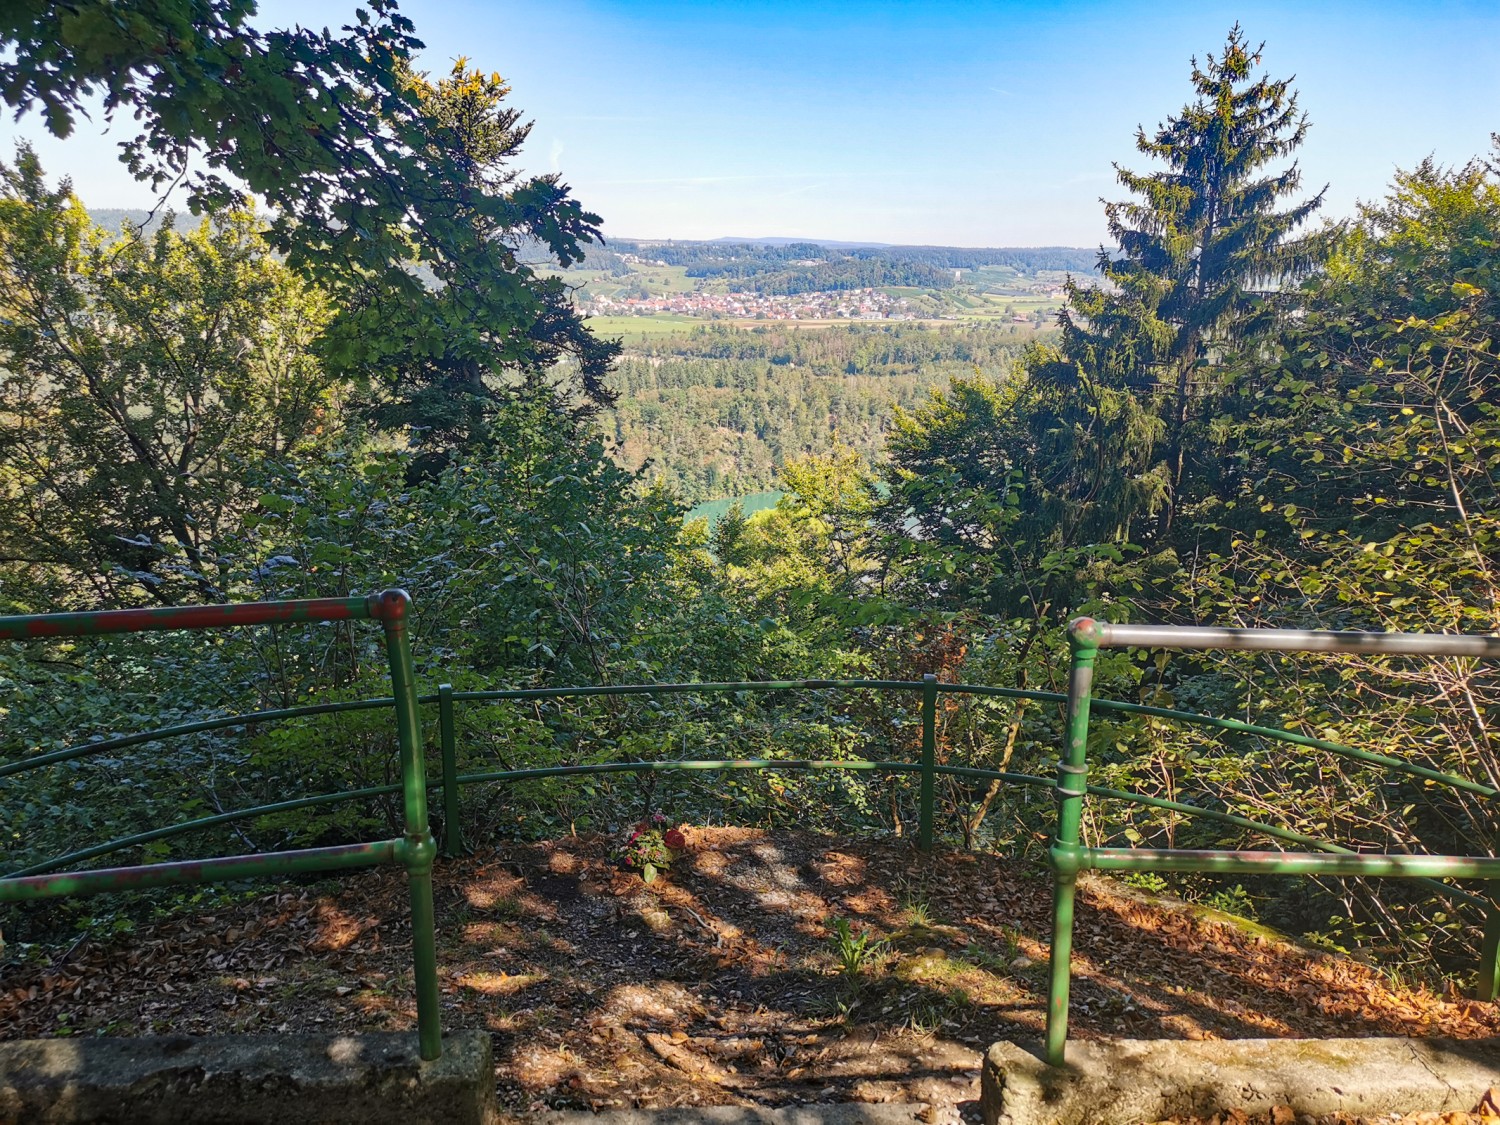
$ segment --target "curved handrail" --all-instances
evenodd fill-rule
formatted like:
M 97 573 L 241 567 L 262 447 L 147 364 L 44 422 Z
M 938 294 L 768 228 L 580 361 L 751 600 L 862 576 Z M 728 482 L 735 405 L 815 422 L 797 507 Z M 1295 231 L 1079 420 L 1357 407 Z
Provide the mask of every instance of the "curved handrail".
M 1200 726 L 1269 738 L 1273 740 L 1326 751 L 1368 764 L 1379 765 L 1416 777 L 1437 782 L 1489 797 L 1500 797 L 1500 790 L 1471 780 L 1392 757 L 1279 728 L 1251 724 L 1239 720 L 1103 698 L 1090 698 L 1091 706 L 1095 708 L 1183 721 Z M 992 695 L 1041 699 L 1050 702 L 1067 703 L 1067 697 L 1059 693 L 1028 693 L 1023 696 L 1015 689 L 993 688 L 982 685 L 940 685 L 938 690 L 956 694 Z
M 193 831 L 276 813 L 323 805 L 334 804 L 402 792 L 402 783 L 391 784 L 288 800 L 246 809 L 217 814 L 139 833 L 65 854 L 32 866 L 7 873 L 3 878 L 18 878 L 44 874 L 62 869 L 71 864 L 88 860 L 136 846 L 189 833 Z
M 719 681 L 622 685 L 603 685 L 452 692 L 454 701 L 484 701 L 597 696 L 604 695 L 629 695 L 760 692 L 795 690 L 862 689 L 906 689 L 920 691 L 925 686 L 922 680 L 803 679 L 798 680 L 748 681 Z
M 1138 703 L 1097 698 L 1090 701 L 1095 708 L 1158 717 L 1315 749 L 1487 797 L 1500 797 L 1500 790 L 1482 783 L 1390 756 L 1286 730 L 1232 719 Z M 489 702 L 511 700 L 673 694 L 761 692 L 841 689 L 922 690 L 921 680 L 805 680 L 609 685 L 451 692 L 453 701 Z M 395 705 L 392 696 L 308 705 L 217 718 L 81 744 L 0 766 L 0 778 L 53 764 L 172 737 L 314 715 L 373 709 Z M 1055 692 L 939 682 L 935 689 L 940 693 L 1066 703 L 1066 696 Z M 436 693 L 416 697 L 419 704 L 430 705 L 440 701 Z
M 722 681 L 475 690 L 448 693 L 453 701 L 477 702 L 671 694 L 765 693 L 794 690 L 921 690 L 928 685 L 916 680 L 804 679 L 763 681 Z M 618 762 L 459 774 L 458 785 L 591 774 L 722 769 L 835 769 L 911 773 L 923 770 L 919 763 L 865 760 L 673 759 L 653 762 Z M 0 778 L 57 763 L 180 736 L 289 719 L 394 706 L 394 697 L 313 704 L 220 717 L 82 744 L 0 766 Z M 1494 788 L 1388 756 L 1289 731 L 1186 711 L 1115 700 L 1095 699 L 1092 704 L 1100 709 L 1151 716 L 1318 749 L 1486 796 L 1500 796 Z M 132 847 L 204 829 L 275 813 L 363 799 L 398 792 L 400 785 L 387 785 L 293 799 L 181 822 L 84 848 L 6 874 L 3 879 L 43 874 Z M 1331 853 L 1354 854 L 1351 850 L 1292 830 L 1233 814 L 1145 795 L 1090 785 L 1089 794 L 1224 824 Z M 938 693 L 1027 700 L 1063 704 L 1067 697 L 1061 693 L 983 685 L 938 683 L 932 685 Z M 935 774 L 1053 788 L 1056 782 L 1033 775 L 935 764 Z M 1483 903 L 1483 897 L 1431 880 L 1422 880 L 1433 888 L 1473 903 Z M 439 693 L 417 696 L 420 705 L 439 703 Z M 429 783 L 428 789 L 443 785 L 441 780 Z
M 456 774 L 457 784 L 538 780 L 543 778 L 626 773 L 759 769 L 788 771 L 834 769 L 862 772 L 921 773 L 921 763 L 856 759 L 669 759 L 654 761 L 629 761 Z M 3 879 L 47 874 L 77 863 L 140 845 L 238 821 L 305 808 L 342 803 L 400 792 L 401 784 L 390 784 L 278 802 L 201 818 L 132 835 L 76 851 L 6 874 Z M 1234 814 L 1146 795 L 1089 784 L 1088 794 L 1230 825 L 1334 854 L 1356 854 L 1353 850 L 1288 829 Z M 937 764 L 936 774 L 1054 789 L 1056 780 L 1023 773 Z M 1474 905 L 1484 905 L 1485 899 L 1480 895 L 1430 879 L 1422 879 L 1423 885 Z M 444 777 L 429 782 L 429 790 L 445 785 Z
M 42 767 L 118 749 L 122 749 L 157 741 L 167 738 L 320 714 L 394 707 L 394 696 L 362 700 L 309 705 L 227 716 L 80 744 L 0 766 L 0 778 Z M 418 697 L 418 703 L 430 702 L 426 698 Z

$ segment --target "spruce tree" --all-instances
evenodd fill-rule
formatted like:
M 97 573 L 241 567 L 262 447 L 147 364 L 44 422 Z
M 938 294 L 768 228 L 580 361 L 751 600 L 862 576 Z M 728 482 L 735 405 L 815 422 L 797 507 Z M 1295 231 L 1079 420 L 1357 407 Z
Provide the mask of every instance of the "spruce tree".
M 1030 374 L 1074 401 L 1059 454 L 1118 449 L 1119 440 L 1101 440 L 1101 427 L 1122 428 L 1118 438 L 1144 444 L 1115 464 L 1066 474 L 1080 483 L 1075 503 L 1114 497 L 1109 511 L 1084 522 L 1117 538 L 1142 535 L 1167 546 L 1175 517 L 1195 492 L 1211 491 L 1189 460 L 1195 450 L 1209 469 L 1214 455 L 1206 423 L 1231 358 L 1267 338 L 1283 309 L 1282 288 L 1316 262 L 1320 237 L 1293 237 L 1321 203 L 1323 194 L 1291 204 L 1302 180 L 1298 165 L 1273 167 L 1299 147 L 1309 126 L 1288 80 L 1252 76 L 1262 57 L 1236 24 L 1220 54 L 1192 64 L 1195 99 L 1150 135 L 1140 128 L 1135 142 L 1139 151 L 1167 167 L 1142 174 L 1116 166 L 1118 179 L 1136 198 L 1104 204 L 1109 232 L 1119 251 L 1100 250 L 1099 266 L 1108 286 L 1068 285 L 1060 347 L 1033 355 Z M 1142 515 L 1154 515 L 1154 526 L 1139 526 Z

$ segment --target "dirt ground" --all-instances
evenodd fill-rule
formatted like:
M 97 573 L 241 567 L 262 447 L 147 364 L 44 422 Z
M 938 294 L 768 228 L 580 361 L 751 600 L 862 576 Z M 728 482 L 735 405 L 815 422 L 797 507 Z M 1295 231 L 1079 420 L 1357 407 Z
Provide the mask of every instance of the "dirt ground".
M 608 839 L 583 837 L 492 850 L 439 865 L 435 879 L 444 1026 L 489 1029 L 494 1044 L 500 1102 L 512 1114 L 542 1109 L 900 1101 L 927 1103 L 929 1123 L 976 1120 L 980 1053 L 995 1040 L 1039 1041 L 1045 1009 L 1051 885 L 1036 869 L 965 853 L 919 854 L 902 841 L 851 841 L 805 833 L 689 828 L 686 853 L 652 886 L 610 864 Z M 216 913 L 163 922 L 116 943 L 57 948 L 48 961 L 0 964 L 0 1037 L 411 1029 L 415 1022 L 403 875 L 384 869 L 263 897 Z M 1097 879 L 1083 883 L 1076 933 L 1072 1028 L 1075 1037 L 1210 1038 L 1391 1035 L 1471 1038 L 1500 1035 L 1498 1007 L 1394 984 L 1374 968 L 1226 925 Z M 837 918 L 871 942 L 853 968 L 841 964 L 830 925 Z

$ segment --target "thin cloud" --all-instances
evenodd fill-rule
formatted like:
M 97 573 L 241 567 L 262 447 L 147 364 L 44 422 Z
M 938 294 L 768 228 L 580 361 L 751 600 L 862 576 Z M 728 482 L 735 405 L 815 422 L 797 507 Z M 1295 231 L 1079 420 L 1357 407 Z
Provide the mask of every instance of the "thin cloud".
M 774 198 L 784 199 L 803 194 L 817 189 L 826 186 L 826 182 L 820 178 L 820 179 L 787 190 L 776 194 Z

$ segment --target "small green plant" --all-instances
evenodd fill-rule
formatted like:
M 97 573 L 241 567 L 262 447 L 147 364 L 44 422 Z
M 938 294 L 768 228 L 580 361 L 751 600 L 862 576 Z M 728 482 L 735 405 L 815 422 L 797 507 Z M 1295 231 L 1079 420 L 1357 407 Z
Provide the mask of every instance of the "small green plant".
M 1017 959 L 1021 954 L 1021 939 L 1022 935 L 1020 930 L 1011 926 L 1002 926 L 999 933 L 1004 943 L 1004 955 L 1007 965 Z
M 1207 896 L 1202 900 L 1204 905 L 1220 912 L 1251 920 L 1258 920 L 1258 914 L 1254 900 L 1241 884 L 1234 887 L 1217 891 Z
M 868 930 L 856 932 L 846 918 L 838 917 L 829 920 L 827 924 L 830 930 L 829 943 L 840 967 L 840 975 L 851 979 L 860 975 L 884 949 L 886 942 L 875 940 Z
M 924 899 L 916 899 L 906 903 L 904 907 L 908 922 L 911 926 L 931 926 L 933 921 L 933 914 L 931 904 Z
M 1132 871 L 1123 875 L 1122 879 L 1124 883 L 1152 894 L 1164 894 L 1168 892 L 1169 886 L 1166 880 L 1160 875 L 1154 872 L 1144 871 Z
M 917 1035 L 928 1036 L 937 1034 L 945 1024 L 956 1026 L 965 1022 L 969 1010 L 973 1005 L 973 1000 L 966 991 L 960 988 L 951 988 L 926 997 L 920 997 L 912 1001 L 908 1009 L 907 1027 Z
M 909 1005 L 907 1025 L 912 1032 L 924 1036 L 935 1035 L 942 1027 L 944 1016 L 943 1005 L 927 999 L 917 999 Z
M 854 1011 L 862 1005 L 863 1001 L 856 987 L 841 988 L 832 996 L 815 1000 L 809 1007 L 812 1013 L 832 1020 L 841 1025 L 847 1024 L 851 1018 Z

